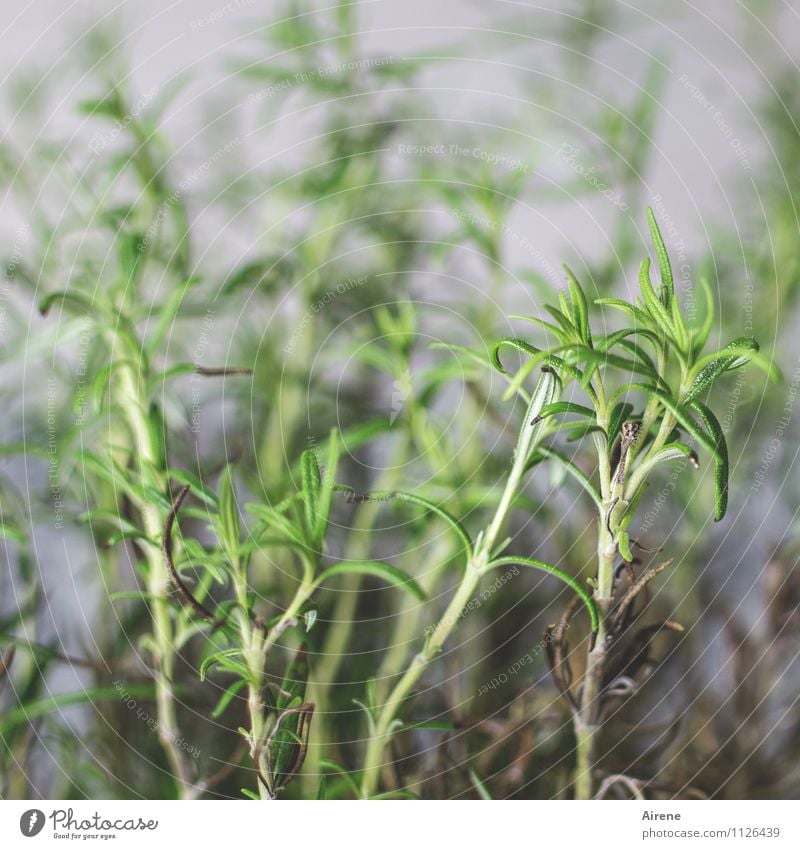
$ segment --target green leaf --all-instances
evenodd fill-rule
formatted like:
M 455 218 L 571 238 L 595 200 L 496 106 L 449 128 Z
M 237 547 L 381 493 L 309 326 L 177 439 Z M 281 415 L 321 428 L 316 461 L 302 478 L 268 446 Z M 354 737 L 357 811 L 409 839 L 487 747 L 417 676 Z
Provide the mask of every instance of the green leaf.
M 0 520 L 0 538 L 7 539 L 19 543 L 24 543 L 26 540 L 26 535 L 4 521 Z
M 236 553 L 239 547 L 241 537 L 239 512 L 236 500 L 232 469 L 231 465 L 227 463 L 220 480 L 219 513 L 218 528 L 221 542 L 229 559 L 233 561 L 237 559 Z
M 402 501 L 416 504 L 435 514 L 447 523 L 460 539 L 467 556 L 471 555 L 473 548 L 472 540 L 461 522 L 440 505 L 418 494 L 403 491 L 379 492 L 370 495 L 371 500 Z
M 612 306 L 625 312 L 639 324 L 643 328 L 653 333 L 657 331 L 658 326 L 648 314 L 638 307 L 623 300 L 614 298 L 599 298 L 594 301 L 595 304 Z
M 704 356 L 695 364 L 693 371 L 694 377 L 689 390 L 686 394 L 685 399 L 688 403 L 705 392 L 722 374 L 751 362 L 757 365 L 772 379 L 779 379 L 779 373 L 775 365 L 759 354 L 759 347 L 757 342 L 750 337 L 739 337 L 728 344 L 724 349 Z
M 591 349 L 584 346 L 573 346 L 573 353 L 576 359 L 594 366 L 613 367 L 629 372 L 641 374 L 650 377 L 657 378 L 657 372 L 649 358 L 635 360 L 619 356 L 608 352 Z
M 148 379 L 147 386 L 148 395 L 156 392 L 162 384 L 173 378 L 189 374 L 197 374 L 197 366 L 191 363 L 181 363 L 154 374 Z
M 571 413 L 590 418 L 594 420 L 597 416 L 593 409 L 570 402 L 556 402 L 543 406 L 537 418 L 538 420 L 542 420 L 558 414 L 567 413 Z
M 641 263 L 639 276 L 640 288 L 644 303 L 652 319 L 665 335 L 673 341 L 677 341 L 677 334 L 670 314 L 652 287 L 649 271 L 650 267 L 650 258 L 645 258 Z
M 545 304 L 544 308 L 554 319 L 561 328 L 565 337 L 564 344 L 575 341 L 578 337 L 577 330 L 568 316 L 563 312 L 553 305 Z
M 640 367 L 637 371 L 653 376 L 658 380 L 658 369 L 650 356 L 639 346 L 632 340 L 628 339 L 619 339 L 616 343 L 632 354 L 635 360 L 639 362 Z M 638 331 L 637 329 L 636 333 L 650 335 L 648 331 Z
M 681 426 L 703 445 L 712 455 L 716 456 L 717 450 L 717 444 L 698 425 L 686 409 L 681 405 L 669 394 L 650 385 L 633 383 L 627 385 L 625 389 L 632 389 L 639 390 L 658 400 L 675 418 Z
M 496 369 L 489 355 L 484 354 L 479 351 L 455 344 L 436 342 L 429 345 L 430 348 L 435 349 L 448 350 L 470 360 L 494 373 Z M 524 399 L 526 403 L 530 400 L 527 392 L 523 389 L 519 389 L 518 394 Z M 509 376 L 503 372 L 504 379 L 510 380 Z
M 696 400 L 691 403 L 692 407 L 700 416 L 715 443 L 714 462 L 715 516 L 715 521 L 721 521 L 727 511 L 728 495 L 729 463 L 727 445 L 724 433 L 714 413 L 702 402 Z
M 301 457 L 301 473 L 304 514 L 307 532 L 310 538 L 314 539 L 315 533 L 317 510 L 321 487 L 321 474 L 315 450 L 305 450 Z
M 672 269 L 666 247 L 652 209 L 648 208 L 647 215 L 650 232 L 656 251 L 660 270 L 661 284 L 659 296 L 664 306 L 669 309 L 674 301 L 674 285 Z
M 121 359 L 117 359 L 101 368 L 92 380 L 89 386 L 88 393 L 91 400 L 91 408 L 96 415 L 99 415 L 103 407 L 103 400 L 107 391 L 112 373 L 119 368 L 128 368 L 133 365 L 129 360 Z
M 383 579 L 388 583 L 403 589 L 420 602 L 425 601 L 426 594 L 415 580 L 404 571 L 390 564 L 380 561 L 345 561 L 325 569 L 314 582 L 313 586 L 318 587 L 330 578 L 340 574 L 350 574 L 371 575 Z
M 539 560 L 525 557 L 509 556 L 495 559 L 489 564 L 488 569 L 492 569 L 506 565 L 523 565 L 541 570 L 557 577 L 575 591 L 584 604 L 589 614 L 593 632 L 597 632 L 599 628 L 599 613 L 595 602 L 590 593 L 582 586 L 580 582 L 557 567 Z
M 618 549 L 623 559 L 629 563 L 635 560 L 630 547 L 630 537 L 628 532 L 624 530 L 618 530 L 617 535 L 617 541 Z
M 587 300 L 580 284 L 575 276 L 568 266 L 564 265 L 564 269 L 567 276 L 571 302 L 573 322 L 578 332 L 581 339 L 587 346 L 591 347 L 591 332 L 589 323 L 588 308 Z
M 210 487 L 206 486 L 198 477 L 182 469 L 171 468 L 167 470 L 168 476 L 182 484 L 182 485 L 191 487 L 192 495 L 211 507 L 217 509 L 219 505 L 219 500 L 217 496 Z
M 340 775 L 346 782 L 356 797 L 360 798 L 361 796 L 359 784 L 357 778 L 343 766 L 337 762 L 329 758 L 322 758 L 320 761 L 320 768 L 325 771 Z
M 341 443 L 338 430 L 332 428 L 328 441 L 324 467 L 322 475 L 317 504 L 317 512 L 314 530 L 315 540 L 317 547 L 321 548 L 328 525 L 332 501 L 332 496 L 336 486 L 335 479 L 341 448 Z
M 200 665 L 199 672 L 200 681 L 204 681 L 212 667 L 219 666 L 225 671 L 233 673 L 246 681 L 250 681 L 250 673 L 246 666 L 242 663 L 237 662 L 234 658 L 241 658 L 242 652 L 239 648 L 230 649 L 213 652 L 204 658 Z
M 144 266 L 143 253 L 141 249 L 142 235 L 136 232 L 121 232 L 117 240 L 117 259 L 121 279 L 127 287 L 135 287 Z
M 523 340 L 515 337 L 506 337 L 494 344 L 491 353 L 491 361 L 494 367 L 503 374 L 508 374 L 500 359 L 500 352 L 505 347 L 511 347 L 531 357 L 533 357 L 541 353 L 540 349 L 536 348 Z M 562 346 L 566 348 L 570 346 Z
M 713 293 L 708 279 L 704 275 L 700 277 L 700 284 L 705 298 L 706 306 L 705 313 L 702 324 L 693 333 L 693 340 L 692 349 L 695 354 L 699 353 L 704 348 L 712 330 L 713 326 L 715 311 L 715 302 Z
M 493 798 L 490 792 L 483 781 L 474 769 L 470 769 L 468 774 L 472 785 L 481 800 L 491 801 Z
M 524 382 L 537 366 L 542 365 L 559 370 L 580 382 L 584 382 L 585 376 L 582 371 L 554 354 L 559 351 L 572 351 L 577 347 L 573 344 L 542 351 L 532 346 L 523 340 L 513 337 L 507 337 L 498 341 L 493 347 L 492 356 L 495 367 L 504 374 L 508 374 L 500 361 L 500 352 L 503 347 L 511 347 L 528 355 L 530 359 L 519 369 L 510 381 L 509 387 L 504 396 L 507 400 L 521 388 Z M 593 402 L 596 403 L 596 396 L 591 387 L 584 387 Z M 591 350 L 586 348 L 580 348 L 585 351 Z
M 514 452 L 513 464 L 521 458 L 526 465 L 544 433 L 545 425 L 541 417 L 542 410 L 557 401 L 561 391 L 561 382 L 555 373 L 547 367 L 542 372 L 533 393 L 526 414 L 525 422 L 521 428 Z
M 598 425 L 592 423 L 576 422 L 572 422 L 572 427 L 566 441 L 574 442 L 582 439 L 589 434 L 597 434 L 603 440 L 603 444 L 606 444 L 607 438 L 605 430 Z
M 158 319 L 155 326 L 146 343 L 145 348 L 148 357 L 153 357 L 159 349 L 167 335 L 175 327 L 175 319 L 186 296 L 201 280 L 197 277 L 191 277 L 177 286 L 166 302 L 158 308 Z
M 642 460 L 632 473 L 625 495 L 625 500 L 631 502 L 642 484 L 653 469 L 659 464 L 677 459 L 688 459 L 694 468 L 700 468 L 696 454 L 689 446 L 679 442 L 673 442 L 663 447 L 652 456 Z
M 644 328 L 625 328 L 602 337 L 598 340 L 595 346 L 597 350 L 604 351 L 609 350 L 627 338 L 634 335 L 641 336 L 652 343 L 656 351 L 660 350 L 661 343 L 657 335 Z
M 232 700 L 247 683 L 245 680 L 237 680 L 226 688 L 211 714 L 212 718 L 219 718 L 224 712 Z
M 152 698 L 154 691 L 154 684 L 130 684 L 118 689 L 113 686 L 86 688 L 78 691 L 53 695 L 30 702 L 4 712 L 0 720 L 0 733 L 5 735 L 16 728 L 48 715 L 76 705 L 88 703 L 94 705 L 103 702 L 122 701 L 124 692 L 129 697 Z
M 294 704 L 300 703 L 304 700 L 309 676 L 309 663 L 307 653 L 307 647 L 304 642 L 300 646 L 286 669 L 277 700 L 276 707 L 278 711 L 286 710 Z
M 38 307 L 41 315 L 46 316 L 55 304 L 59 303 L 73 313 L 81 316 L 88 315 L 92 315 L 96 309 L 96 306 L 91 299 L 81 294 L 73 292 L 59 291 L 50 294 L 44 297 L 39 303 Z
M 84 513 L 77 517 L 79 521 L 89 524 L 94 529 L 95 523 L 107 523 L 117 530 L 118 534 L 116 538 L 112 537 L 107 541 L 112 545 L 122 539 L 137 539 L 145 541 L 151 545 L 156 545 L 143 531 L 131 522 L 116 512 L 100 510 L 92 510 Z
M 540 327 L 553 335 L 562 345 L 566 345 L 570 341 L 570 337 L 563 329 L 551 323 L 533 316 L 529 316 L 517 314 L 513 314 L 508 317 L 513 319 L 524 320 Z
M 271 292 L 285 280 L 290 280 L 294 273 L 290 257 L 266 256 L 249 261 L 234 269 L 222 287 L 222 294 L 226 296 L 237 293 L 242 289 L 252 291 L 259 288 L 266 293 Z
M 585 474 L 571 461 L 562 453 L 552 448 L 545 446 L 540 446 L 535 453 L 541 453 L 542 456 L 556 460 L 582 487 L 590 496 L 600 511 L 602 509 L 602 499 L 600 494 Z
M 273 798 L 277 796 L 288 784 L 299 771 L 306 756 L 308 741 L 314 709 L 314 704 L 298 704 L 295 699 L 292 704 L 280 712 L 268 742 L 269 781 Z
M 669 308 L 671 314 L 673 326 L 675 330 L 675 338 L 679 351 L 684 352 L 688 352 L 690 348 L 690 337 L 680 306 L 678 298 L 674 297 Z
M 254 530 L 254 535 L 258 537 L 260 541 L 264 542 L 263 535 L 269 532 L 277 532 L 285 540 L 307 552 L 307 544 L 301 529 L 277 509 L 268 505 L 256 503 L 246 505 L 246 510 L 255 515 L 262 521 L 262 526 Z
M 609 418 L 608 435 L 608 444 L 612 445 L 620 431 L 623 423 L 628 420 L 634 409 L 632 404 L 625 402 L 620 402 L 614 406 Z

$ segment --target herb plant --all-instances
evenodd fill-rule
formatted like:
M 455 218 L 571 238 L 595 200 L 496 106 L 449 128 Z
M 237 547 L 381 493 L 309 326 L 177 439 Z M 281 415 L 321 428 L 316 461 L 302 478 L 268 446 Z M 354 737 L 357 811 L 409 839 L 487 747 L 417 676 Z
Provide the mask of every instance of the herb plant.
M 673 621 L 648 626 L 634 633 L 632 655 L 610 662 L 636 620 L 633 603 L 661 568 L 648 569 L 635 578 L 633 546 L 628 530 L 651 475 L 660 464 L 687 458 L 698 467 L 697 448 L 708 454 L 714 466 L 715 521 L 724 517 L 728 498 L 728 453 L 724 433 L 713 411 L 702 400 L 717 378 L 752 361 L 774 376 L 775 368 L 760 356 L 754 339 L 740 337 L 721 350 L 703 353 L 713 321 L 713 302 L 708 286 L 705 319 L 699 327 L 687 326 L 675 289 L 668 255 L 653 214 L 648 214 L 660 275 L 659 287 L 652 285 L 649 257 L 642 262 L 639 277 L 641 298 L 634 302 L 602 297 L 595 303 L 620 310 L 632 320 L 632 325 L 600 337 L 591 333 L 588 300 L 579 282 L 567 268 L 568 290 L 560 293 L 558 306 L 547 306 L 552 322 L 532 316 L 519 316 L 545 329 L 558 344 L 542 351 L 520 338 L 504 338 L 493 347 L 491 363 L 510 378 L 507 396 L 520 395 L 527 405 L 507 479 L 493 520 L 472 540 L 463 526 L 440 506 L 427 503 L 458 535 L 464 554 L 463 578 L 447 609 L 371 721 L 361 788 L 364 797 L 374 795 L 387 742 L 401 723 L 398 715 L 421 675 L 444 644 L 485 574 L 501 566 L 518 563 L 552 573 L 570 586 L 586 608 L 591 627 L 581 685 L 573 689 L 562 629 L 549 629 L 547 640 L 554 678 L 572 711 L 576 743 L 575 798 L 587 799 L 593 795 L 592 773 L 604 714 L 625 672 L 633 673 L 658 631 L 681 628 Z M 592 501 L 597 511 L 597 573 L 589 579 L 591 591 L 561 569 L 533 558 L 503 554 L 510 541 L 501 539 L 503 523 L 523 485 L 526 473 L 542 463 L 560 464 Z M 596 451 L 596 467 L 589 475 L 553 445 L 552 437 L 563 430 L 572 440 L 590 438 Z M 499 356 L 507 348 L 518 350 L 528 359 L 514 374 L 508 374 Z M 531 395 L 525 390 L 525 380 L 539 367 L 541 374 Z M 564 399 L 567 388 L 573 388 L 589 405 Z M 567 624 L 575 608 L 564 614 Z M 636 396 L 646 399 L 637 409 Z M 464 352 L 477 359 L 479 352 Z
M 687 245 L 644 178 L 660 151 L 654 142 L 664 94 L 675 86 L 665 59 L 653 57 L 629 90 L 595 77 L 595 54 L 624 16 L 580 3 L 580 14 L 536 19 L 567 84 L 553 88 L 553 77 L 514 62 L 529 107 L 515 117 L 495 97 L 491 121 L 458 120 L 459 105 L 423 83 L 448 55 L 466 55 L 468 43 L 422 56 L 398 54 L 382 30 L 367 36 L 355 3 L 316 9 L 290 0 L 269 24 L 230 42 L 218 85 L 192 89 L 192 70 L 137 96 L 137 73 L 126 65 L 120 33 L 85 32 L 76 133 L 40 119 L 54 68 L 8 87 L 14 117 L 0 143 L 4 206 L 21 219 L 7 239 L 0 287 L 0 340 L 6 369 L 0 435 L 0 797 L 90 798 L 606 798 L 705 794 L 790 795 L 797 789 L 789 753 L 776 771 L 762 743 L 786 714 L 787 754 L 797 748 L 795 686 L 783 672 L 796 652 L 796 545 L 789 539 L 749 565 L 768 592 L 769 647 L 718 599 L 715 568 L 728 568 L 716 547 L 739 522 L 706 533 L 708 518 L 725 516 L 730 464 L 732 504 L 753 507 L 743 480 L 764 462 L 755 450 L 746 364 L 777 374 L 750 335 L 740 336 L 736 283 L 745 264 L 749 296 L 759 304 L 743 329 L 762 339 L 788 332 L 797 300 L 795 189 L 785 163 L 797 160 L 796 99 L 781 85 L 770 118 L 778 168 L 747 183 L 762 203 L 743 204 L 747 216 L 726 234 L 721 218 L 710 229 L 713 261 Z M 542 312 L 560 278 L 549 260 L 555 227 L 541 238 L 519 223 L 521 213 L 576 220 L 598 201 L 598 224 L 612 249 L 583 264 Z M 736 700 L 716 695 L 699 667 L 710 623 L 734 646 Z M 686 672 L 686 685 L 661 693 L 662 711 L 685 702 L 689 728 L 643 745 L 652 726 L 648 705 L 671 671 Z M 682 279 L 676 283 L 659 226 L 648 213 L 654 261 L 644 260 L 637 297 L 604 297 L 623 290 L 642 239 L 633 223 L 654 203 Z M 789 440 L 796 379 L 785 399 L 777 391 L 758 398 L 759 417 L 777 420 L 776 441 Z M 531 20 L 523 13 L 492 36 L 506 50 L 528 51 Z M 664 475 L 677 482 L 663 513 L 650 507 Z M 705 261 L 710 284 L 700 274 L 694 293 L 683 269 Z M 682 633 L 679 651 L 660 649 Z
M 218 498 L 206 490 L 199 491 L 205 502 L 204 510 L 210 520 L 218 545 L 207 551 L 196 543 L 184 546 L 184 563 L 173 558 L 173 526 L 191 486 L 180 489 L 165 524 L 162 548 L 168 571 L 196 627 L 210 626 L 209 648 L 199 669 L 202 679 L 213 670 L 235 677 L 225 689 L 212 715 L 220 716 L 241 690 L 246 691 L 249 728 L 239 730 L 246 740 L 257 779 L 257 793 L 246 788 L 243 792 L 254 798 L 275 799 L 297 773 L 305 759 L 315 705 L 305 701 L 309 670 L 306 648 L 302 644 L 280 680 L 269 669 L 273 651 L 287 631 L 300 627 L 310 632 L 318 615 L 312 601 L 315 590 L 338 574 L 374 575 L 406 590 L 420 601 L 424 596 L 415 581 L 393 565 L 376 561 L 341 561 L 324 566 L 324 543 L 331 511 L 339 449 L 338 435 L 334 431 L 329 438 L 323 472 L 314 451 L 305 451 L 300 460 L 302 488 L 274 506 L 257 503 L 248 504 L 245 509 L 257 519 L 250 532 L 243 536 L 230 467 L 223 474 Z M 266 547 L 291 550 L 299 570 L 295 593 L 282 612 L 270 620 L 258 611 L 258 602 L 249 577 L 249 563 L 253 550 Z M 221 572 L 231 583 L 234 596 L 213 611 L 185 585 L 180 573 L 183 565 L 211 575 Z

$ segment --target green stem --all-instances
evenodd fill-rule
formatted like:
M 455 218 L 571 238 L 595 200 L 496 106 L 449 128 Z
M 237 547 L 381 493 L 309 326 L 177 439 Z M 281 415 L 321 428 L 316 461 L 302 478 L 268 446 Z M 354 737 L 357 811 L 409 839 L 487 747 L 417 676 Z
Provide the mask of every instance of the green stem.
M 401 672 L 408 658 L 408 646 L 417 635 L 422 615 L 422 606 L 410 596 L 404 594 L 401 608 L 397 611 L 395 623 L 388 643 L 389 647 L 386 651 L 379 667 L 376 679 L 376 687 L 379 699 L 386 695 L 387 684 Z M 427 597 L 431 597 L 442 578 L 445 566 L 454 553 L 452 539 L 438 534 L 435 540 L 435 550 L 431 554 L 431 561 L 440 564 L 424 573 L 418 580 Z M 426 540 L 425 545 L 434 540 Z
M 470 561 L 458 590 L 452 599 L 446 611 L 420 653 L 416 655 L 402 677 L 395 686 L 381 710 L 373 733 L 368 742 L 361 787 L 363 798 L 367 799 L 374 795 L 378 782 L 385 748 L 391 736 L 396 717 L 409 694 L 430 662 L 441 650 L 445 641 L 455 626 L 464 608 L 470 601 L 483 573 Z
M 535 443 L 545 435 L 545 424 L 536 420 L 543 405 L 553 401 L 558 396 L 558 382 L 548 371 L 543 374 L 533 394 L 525 416 L 515 450 L 511 470 L 493 518 L 470 554 L 461 582 L 449 605 L 420 652 L 416 655 L 380 710 L 373 732 L 368 740 L 361 786 L 362 797 L 367 799 L 373 796 L 377 787 L 385 748 L 391 737 L 397 716 L 405 700 L 429 664 L 440 651 L 470 601 L 481 578 L 488 569 L 494 546 L 511 505 L 520 488 L 528 459 Z
M 267 746 L 274 721 L 265 709 L 264 692 L 266 685 L 266 664 L 270 653 L 281 636 L 292 624 L 302 606 L 313 591 L 313 570 L 311 564 L 304 559 L 304 571 L 303 580 L 292 601 L 276 624 L 266 634 L 261 623 L 254 624 L 247 613 L 248 577 L 247 570 L 238 568 L 239 563 L 231 563 L 238 578 L 236 584 L 237 600 L 239 605 L 238 622 L 244 660 L 248 670 L 248 711 L 250 719 L 250 753 L 256 770 L 259 798 L 266 801 L 272 799 L 266 779 L 269 766 Z
M 597 451 L 602 502 L 598 515 L 597 576 L 594 594 L 599 616 L 599 627 L 588 652 L 580 706 L 574 719 L 574 726 L 576 741 L 576 760 L 573 785 L 576 799 L 591 799 L 593 794 L 593 779 L 592 774 L 595 758 L 596 739 L 600 726 L 599 696 L 606 661 L 606 618 L 612 603 L 614 574 L 617 545 L 616 540 L 613 507 L 622 482 L 612 483 L 607 440 L 598 433 L 595 443 Z
M 170 587 L 169 573 L 159 551 L 149 546 L 145 556 L 147 563 L 147 590 L 149 595 L 153 634 L 156 700 L 159 739 L 167 757 L 181 797 L 185 799 L 195 798 L 195 790 L 184 755 L 175 742 L 179 738 L 173 686 L 175 669 L 174 634 L 167 601 Z M 154 444 L 145 412 L 147 405 L 140 388 L 141 375 L 135 370 L 139 352 L 136 357 L 124 364 L 119 373 L 120 405 L 126 422 L 131 432 L 135 454 L 141 474 L 146 469 L 156 471 L 159 452 Z M 159 540 L 163 527 L 161 512 L 155 505 L 146 502 L 139 505 L 144 530 L 150 540 Z M 119 338 L 115 333 L 110 340 L 112 350 Z

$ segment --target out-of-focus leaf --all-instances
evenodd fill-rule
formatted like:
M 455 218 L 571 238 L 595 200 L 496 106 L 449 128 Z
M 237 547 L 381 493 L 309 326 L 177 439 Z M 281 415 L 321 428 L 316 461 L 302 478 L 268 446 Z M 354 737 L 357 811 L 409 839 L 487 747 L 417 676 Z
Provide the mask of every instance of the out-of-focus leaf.
M 219 521 L 218 528 L 221 542 L 229 559 L 235 560 L 240 540 L 240 527 L 239 512 L 235 494 L 232 469 L 229 463 L 223 472 L 220 482 L 219 509 Z
M 393 585 L 403 589 L 419 601 L 424 601 L 426 597 L 425 593 L 416 581 L 404 571 L 390 564 L 380 561 L 344 561 L 324 570 L 314 582 L 314 586 L 319 586 L 330 578 L 340 574 L 351 574 L 372 575 L 380 578 Z
M 523 565 L 541 570 L 557 577 L 575 591 L 581 599 L 589 614 L 592 628 L 595 633 L 599 627 L 599 613 L 595 602 L 591 595 L 580 582 L 557 567 L 533 558 L 510 556 L 496 558 L 489 565 L 490 570 L 505 565 Z
M 78 691 L 53 695 L 24 704 L 5 712 L 0 718 L 0 733 L 6 734 L 20 726 L 70 707 L 82 704 L 96 704 L 102 702 L 111 702 L 122 698 L 120 690 L 113 686 L 89 688 Z M 123 688 L 129 697 L 151 698 L 154 693 L 154 684 L 130 684 Z
M 554 460 L 569 474 L 575 479 L 590 496 L 599 510 L 602 509 L 602 499 L 599 492 L 584 473 L 570 460 L 562 453 L 552 448 L 545 446 L 540 446 L 534 454 L 530 464 L 537 462 L 537 455 L 540 454 L 542 458 L 549 458 Z
M 244 680 L 239 680 L 234 682 L 228 687 L 224 691 L 217 704 L 211 714 L 212 718 L 218 718 L 222 715 L 236 695 L 245 687 L 247 682 Z

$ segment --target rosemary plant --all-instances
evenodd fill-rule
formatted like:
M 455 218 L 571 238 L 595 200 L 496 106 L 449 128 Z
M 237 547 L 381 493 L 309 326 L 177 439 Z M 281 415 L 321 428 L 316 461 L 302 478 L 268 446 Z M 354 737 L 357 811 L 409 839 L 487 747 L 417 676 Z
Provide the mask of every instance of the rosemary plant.
M 309 664 L 305 646 L 300 646 L 281 679 L 272 678 L 268 664 L 274 664 L 272 653 L 287 631 L 301 627 L 310 632 L 318 615 L 311 596 L 320 586 L 338 575 L 354 574 L 376 576 L 422 600 L 424 595 L 415 581 L 399 569 L 385 562 L 365 560 L 341 561 L 325 565 L 324 543 L 329 523 L 339 454 L 339 438 L 335 430 L 328 440 L 323 472 L 314 451 L 305 451 L 300 460 L 302 487 L 275 506 L 251 502 L 245 508 L 257 521 L 247 533 L 242 532 L 230 466 L 222 477 L 219 498 L 204 488 L 198 492 L 206 504 L 194 514 L 209 517 L 218 545 L 209 551 L 193 541 L 185 540 L 183 561 L 175 561 L 172 550 L 173 524 L 191 487 L 187 485 L 179 491 L 165 524 L 162 549 L 170 576 L 197 627 L 211 625 L 208 649 L 199 670 L 202 679 L 213 669 L 235 678 L 226 686 L 212 716 L 220 716 L 241 690 L 246 690 L 249 727 L 240 731 L 246 740 L 257 777 L 257 792 L 242 790 L 252 798 L 275 799 L 299 771 L 306 755 L 314 705 L 305 701 Z M 279 614 L 269 619 L 257 610 L 258 599 L 250 580 L 249 561 L 256 549 L 284 549 L 293 553 L 299 572 L 293 597 Z M 204 600 L 194 595 L 181 576 L 182 568 L 190 568 L 230 581 L 234 595 L 212 612 Z M 201 588 L 209 583 L 200 579 Z
M 559 305 L 546 307 L 553 321 L 519 316 L 545 329 L 559 344 L 542 350 L 519 338 L 504 338 L 494 346 L 491 364 L 509 377 L 508 397 L 518 393 L 528 403 L 511 465 L 494 517 L 473 541 L 461 523 L 437 504 L 424 504 L 448 522 L 459 538 L 465 556 L 462 580 L 447 609 L 371 721 L 361 786 L 364 798 L 375 794 L 387 744 L 401 724 L 402 709 L 422 674 L 443 647 L 485 574 L 502 565 L 520 564 L 548 571 L 570 586 L 586 608 L 591 624 L 584 675 L 576 693 L 570 687 L 571 675 L 563 667 L 563 636 L 553 627 L 547 635 L 554 676 L 572 711 L 576 742 L 574 796 L 589 799 L 593 793 L 592 772 L 611 682 L 607 680 L 609 655 L 632 622 L 632 602 L 659 570 L 647 570 L 621 594 L 617 579 L 621 565 L 631 576 L 635 559 L 628 529 L 650 478 L 660 464 L 685 458 L 698 467 L 697 449 L 706 451 L 714 464 L 715 520 L 724 518 L 728 496 L 728 455 L 724 434 L 714 413 L 703 400 L 712 383 L 731 370 L 753 361 L 774 376 L 775 368 L 760 355 L 755 340 L 741 336 L 721 350 L 703 353 L 714 321 L 713 298 L 706 284 L 706 314 L 701 326 L 688 327 L 675 290 L 670 261 L 652 212 L 647 214 L 661 276 L 657 289 L 651 281 L 649 257 L 642 262 L 639 278 L 641 298 L 634 302 L 603 297 L 595 302 L 624 312 L 632 325 L 602 336 L 591 333 L 588 300 L 576 277 L 567 269 L 568 290 L 559 294 Z M 596 506 L 597 566 L 588 591 L 577 579 L 555 566 L 533 558 L 504 554 L 511 540 L 501 538 L 502 527 L 532 468 L 544 462 L 561 465 Z M 588 474 L 553 445 L 552 436 L 565 431 L 572 440 L 590 438 L 596 453 L 595 469 Z M 508 374 L 499 357 L 506 347 L 520 351 L 528 360 L 515 374 Z M 542 372 L 531 395 L 524 389 L 526 380 L 538 367 Z M 566 387 L 574 387 L 587 403 L 563 399 Z M 638 636 L 649 642 L 669 622 Z M 478 352 L 461 350 L 473 359 L 482 357 Z

